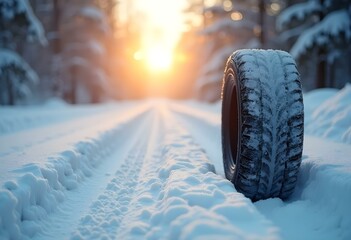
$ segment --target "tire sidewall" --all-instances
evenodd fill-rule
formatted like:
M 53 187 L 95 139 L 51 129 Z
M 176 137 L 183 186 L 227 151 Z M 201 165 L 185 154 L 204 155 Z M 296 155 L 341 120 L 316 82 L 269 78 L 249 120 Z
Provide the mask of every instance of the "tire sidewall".
M 241 125 L 241 117 L 240 94 L 240 84 L 238 80 L 237 73 L 237 69 L 231 57 L 227 62 L 223 79 L 222 96 L 222 124 L 221 128 L 222 134 L 222 145 L 223 161 L 225 172 L 226 178 L 235 184 L 237 180 L 240 163 Z M 233 136 L 231 131 L 234 124 L 230 121 L 234 121 L 233 114 L 236 114 L 236 123 L 234 123 L 236 126 L 236 136 Z M 237 141 L 236 145 L 236 149 L 235 151 L 231 145 L 232 138 L 235 137 Z M 231 106 L 233 103 L 235 97 L 237 110 L 233 112 L 233 108 Z

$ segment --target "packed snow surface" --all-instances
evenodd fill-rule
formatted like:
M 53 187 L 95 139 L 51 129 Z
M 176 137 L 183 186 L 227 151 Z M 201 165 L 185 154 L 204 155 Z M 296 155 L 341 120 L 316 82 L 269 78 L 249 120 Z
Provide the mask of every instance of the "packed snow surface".
M 222 163 L 220 127 L 221 117 L 220 103 L 210 105 L 191 101 L 180 102 L 163 100 L 111 103 L 102 105 L 73 107 L 56 100 L 51 101 L 42 106 L 22 108 L 0 108 L 0 239 L 67 239 L 351 239 L 351 159 L 350 137 L 351 115 L 351 88 L 348 84 L 341 92 L 332 89 L 320 90 L 305 94 L 306 118 L 306 132 L 303 158 L 297 187 L 291 199 L 283 202 L 279 199 L 269 199 L 253 203 L 235 190 L 234 186 L 224 178 Z

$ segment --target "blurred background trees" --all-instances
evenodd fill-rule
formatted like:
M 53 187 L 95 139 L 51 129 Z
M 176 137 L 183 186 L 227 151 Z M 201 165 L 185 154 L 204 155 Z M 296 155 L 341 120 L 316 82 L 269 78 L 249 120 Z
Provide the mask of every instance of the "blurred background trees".
M 166 59 L 162 59 L 162 49 L 154 56 L 148 56 L 144 36 L 149 19 L 145 12 L 135 7 L 137 0 L 0 0 L 0 104 L 7 105 L 39 103 L 53 97 L 60 98 L 71 103 L 95 103 L 113 99 L 132 99 L 149 97 L 194 98 L 202 101 L 213 102 L 220 99 L 223 72 L 227 58 L 233 51 L 244 48 L 271 48 L 289 51 L 297 61 L 301 75 L 303 86 L 306 91 L 319 87 L 333 87 L 340 88 L 351 81 L 351 3 L 347 0 L 224 0 L 184 0 L 184 11 L 180 13 L 183 23 L 178 42 L 173 51 L 171 67 L 154 71 L 149 61 L 160 56 L 158 63 L 165 65 Z M 163 39 L 165 34 L 161 28 L 151 29 L 153 37 Z M 171 9 L 158 8 L 166 16 Z M 153 45 L 161 45 L 161 41 L 155 41 Z
M 46 43 L 46 38 L 45 38 L 42 25 L 33 13 L 29 3 L 26 1 L 16 0 L 10 1 L 0 0 L 0 104 L 9 105 L 19 104 L 32 95 L 31 88 L 38 83 L 39 79 L 36 73 L 21 56 L 17 54 L 23 52 L 22 44 L 26 41 L 37 41 L 44 46 Z
M 0 0 L 0 45 L 0 49 L 7 49 L 6 54 L 2 52 L 0 57 L 1 61 L 1 76 L 2 104 L 14 104 L 23 99 L 22 103 L 38 102 L 54 96 L 61 98 L 71 103 L 92 103 L 115 97 L 117 91 L 110 91 L 117 83 L 113 80 L 117 79 L 115 69 L 118 64 L 118 54 L 109 54 L 115 50 L 115 38 L 114 34 L 115 14 L 114 9 L 117 3 L 112 0 L 77 0 L 73 1 L 63 0 Z M 11 95 L 14 99 L 10 101 L 4 99 Z M 10 64 L 9 50 L 13 51 Z M 25 82 L 28 88 L 22 88 Z M 16 72 L 17 78 L 13 77 Z
M 204 4 L 202 13 L 203 21 L 201 33 L 205 38 L 202 55 L 198 57 L 203 60 L 195 86 L 196 95 L 198 99 L 208 101 L 216 101 L 220 99 L 221 83 L 226 60 L 232 51 L 243 48 L 271 48 L 284 50 L 290 52 L 296 60 L 299 68 L 304 89 L 306 91 L 319 87 L 329 87 L 342 88 L 347 82 L 351 82 L 351 49 L 351 37 L 351 3 L 347 0 L 311 0 L 307 1 L 291 0 L 282 1 L 268 0 L 250 0 L 246 1 L 234 0 L 222 0 L 218 1 L 202 1 Z
M 277 19 L 277 28 L 280 32 L 280 43 L 288 43 L 284 47 L 288 49 L 299 64 L 302 77 L 306 89 L 310 89 L 328 87 L 342 88 L 346 82 L 351 82 L 351 43 L 351 2 L 347 0 L 311 0 L 294 4 L 282 12 Z

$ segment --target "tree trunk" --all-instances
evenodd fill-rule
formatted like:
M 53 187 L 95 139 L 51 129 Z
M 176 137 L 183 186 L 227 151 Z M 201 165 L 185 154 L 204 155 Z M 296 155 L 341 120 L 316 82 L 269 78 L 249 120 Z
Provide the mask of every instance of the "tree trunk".
M 317 88 L 323 88 L 327 87 L 327 70 L 326 72 L 327 66 L 327 60 L 326 55 L 327 53 L 325 48 L 323 47 L 321 47 L 318 51 L 318 56 L 317 75 L 317 80 L 316 78 L 317 84 Z M 324 19 L 325 15 L 323 11 L 321 11 L 319 15 L 319 20 L 321 21 Z M 322 5 L 323 7 L 324 0 L 320 0 L 321 7 Z
M 5 72 L 5 78 L 8 84 L 7 83 L 8 87 L 8 105 L 12 106 L 15 105 L 15 98 L 14 87 L 9 75 L 11 75 L 7 72 Z
M 326 68 L 327 70 L 327 63 L 326 59 L 325 50 L 323 49 L 319 49 L 318 53 L 318 57 L 317 74 L 317 88 L 323 88 L 327 87 L 327 83 L 326 82 L 327 78 L 326 74 L 327 76 Z
M 69 87 L 69 89 L 67 91 L 67 101 L 71 103 L 72 104 L 76 104 L 76 100 L 77 84 L 76 80 L 77 76 L 77 71 L 76 66 L 72 66 L 69 70 L 70 74 L 69 80 L 71 80 L 67 83 Z
M 265 5 L 265 0 L 260 0 L 259 5 L 259 12 L 260 10 L 259 19 L 259 23 L 261 31 L 260 32 L 260 38 L 261 48 L 264 48 L 265 44 L 265 12 L 266 14 Z
M 59 32 L 60 24 L 60 11 L 59 4 L 58 0 L 53 0 L 53 31 L 55 32 L 55 36 L 52 43 L 52 48 L 55 55 L 59 54 L 61 51 L 61 45 Z

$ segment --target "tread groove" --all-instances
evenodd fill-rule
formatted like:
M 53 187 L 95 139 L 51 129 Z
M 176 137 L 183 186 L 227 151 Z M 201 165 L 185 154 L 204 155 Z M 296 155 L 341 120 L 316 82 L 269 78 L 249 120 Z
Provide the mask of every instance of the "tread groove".
M 223 146 L 227 144 L 222 135 L 223 159 L 227 178 L 234 183 L 238 191 L 243 193 L 254 201 L 271 197 L 287 198 L 292 192 L 295 186 L 299 167 L 301 163 L 303 139 L 303 103 L 301 85 L 295 62 L 289 54 L 283 51 L 267 50 L 240 50 L 233 53 L 227 62 L 225 73 L 234 72 L 233 84 L 224 82 L 222 91 L 223 101 L 223 110 L 227 103 L 224 102 L 225 88 L 231 84 L 238 86 L 237 93 L 240 109 L 239 115 L 240 123 L 239 132 L 240 136 L 239 159 L 236 166 L 231 169 L 227 168 L 228 147 Z M 222 134 L 227 126 L 222 126 Z M 222 121 L 225 113 L 222 111 Z

